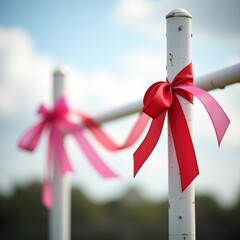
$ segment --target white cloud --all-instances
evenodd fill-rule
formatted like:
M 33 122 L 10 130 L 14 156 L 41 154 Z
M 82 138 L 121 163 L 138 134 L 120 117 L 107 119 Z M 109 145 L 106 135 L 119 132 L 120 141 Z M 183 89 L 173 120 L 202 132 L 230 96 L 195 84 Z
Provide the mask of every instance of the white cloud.
M 0 90 L 1 96 L 0 111 L 1 115 L 9 115 L 21 109 L 23 103 L 26 105 L 33 107 L 39 100 L 46 100 L 49 93 L 48 88 L 49 84 L 51 84 L 51 76 L 54 65 L 53 61 L 49 57 L 38 55 L 35 51 L 32 40 L 24 30 L 17 28 L 8 29 L 0 28 Z
M 102 111 L 106 111 L 106 109 L 113 108 L 119 105 L 138 99 L 140 95 L 138 86 L 135 86 L 133 81 L 127 82 L 119 76 L 114 74 L 109 71 L 102 71 L 102 70 L 86 74 L 80 71 L 71 69 L 72 73 L 69 74 L 67 90 L 67 95 L 70 97 L 71 105 L 76 108 L 84 110 L 96 116 L 96 112 Z
M 162 78 L 164 79 L 166 75 L 166 62 L 165 55 L 162 55 L 161 52 L 155 52 L 148 50 L 138 50 L 140 51 L 133 52 L 125 55 L 123 59 L 122 60 L 122 64 L 129 75 L 132 71 L 133 75 L 137 75 L 142 76 L 149 79 L 156 80 Z
M 154 7 L 149 1 L 141 0 L 122 0 L 121 2 L 120 0 L 115 8 L 115 10 L 116 18 L 121 22 L 135 21 L 150 18 L 154 10 L 153 6 Z
M 152 83 L 156 81 L 165 79 L 165 60 L 160 53 L 143 50 L 132 52 L 123 55 L 119 61 L 119 62 L 123 72 L 116 74 L 110 71 L 106 71 L 100 70 L 86 74 L 81 71 L 71 69 L 68 78 L 68 83 L 67 92 L 74 107 L 87 110 L 96 116 L 96 112 L 103 112 L 109 109 L 139 100 L 144 94 L 148 86 Z
M 165 36 L 165 21 L 161 17 L 161 8 L 156 8 L 155 4 L 151 1 L 143 0 L 119 0 L 114 7 L 111 12 L 111 16 L 117 23 L 128 26 L 128 25 L 133 29 L 141 33 L 160 38 Z
M 160 54 L 145 50 L 136 51 L 128 53 L 122 56 L 119 62 L 122 67 L 122 73 L 117 75 L 108 70 L 99 70 L 94 72 L 86 73 L 77 69 L 69 68 L 66 75 L 67 78 L 66 91 L 69 97 L 75 108 L 86 109 L 91 113 L 108 108 L 112 108 L 122 104 L 137 100 L 143 95 L 148 85 L 153 82 L 159 80 L 160 77 L 164 78 L 165 72 L 165 60 Z M 35 51 L 32 39 L 24 30 L 15 28 L 9 29 L 1 28 L 0 31 L 0 90 L 1 96 L 0 111 L 1 115 L 6 115 L 19 113 L 19 110 L 25 109 L 34 110 L 39 102 L 50 102 L 52 91 L 52 75 L 55 65 L 53 60 L 47 56 L 40 55 Z

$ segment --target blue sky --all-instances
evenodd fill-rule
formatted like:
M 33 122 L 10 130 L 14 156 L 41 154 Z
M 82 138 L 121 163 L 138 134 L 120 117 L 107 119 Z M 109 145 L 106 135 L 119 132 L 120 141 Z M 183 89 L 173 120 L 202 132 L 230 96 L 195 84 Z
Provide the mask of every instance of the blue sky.
M 174 8 L 183 7 L 193 15 L 193 62 L 195 75 L 200 76 L 233 64 L 240 62 L 240 43 L 239 14 L 240 4 L 238 0 L 224 1 L 194 1 L 187 0 L 177 1 L 157 0 L 51 1 L 1 0 L 0 5 L 0 127 L 1 134 L 0 159 L 0 191 L 8 193 L 17 185 L 26 184 L 30 181 L 42 179 L 44 166 L 46 138 L 42 140 L 36 152 L 29 154 L 17 150 L 16 145 L 17 140 L 24 130 L 38 119 L 33 113 L 40 102 L 51 103 L 52 73 L 56 66 L 63 65 L 67 69 L 66 92 L 69 101 L 74 108 L 86 111 L 95 115 L 117 106 L 140 99 L 149 85 L 154 82 L 165 78 L 166 52 L 166 40 L 165 15 Z M 194 141 L 201 173 L 196 180 L 196 193 L 211 193 L 224 203 L 231 203 L 240 194 L 240 143 L 239 139 L 240 129 L 240 85 L 232 85 L 223 90 L 216 90 L 211 92 L 228 114 L 232 123 L 219 150 L 209 119 L 197 101 L 194 113 L 195 124 L 194 131 Z M 156 150 L 136 179 L 132 179 L 132 155 L 138 144 L 117 154 L 107 152 L 93 141 L 93 143 L 109 165 L 122 176 L 120 180 L 102 181 L 91 168 L 72 139 L 67 139 L 68 151 L 76 171 L 72 179 L 73 184 L 78 186 L 89 196 L 98 202 L 119 196 L 129 187 L 137 187 L 145 197 L 153 200 L 167 197 L 167 150 L 165 130 Z M 123 140 L 137 116 L 132 117 L 104 125 L 105 129 L 119 141 Z

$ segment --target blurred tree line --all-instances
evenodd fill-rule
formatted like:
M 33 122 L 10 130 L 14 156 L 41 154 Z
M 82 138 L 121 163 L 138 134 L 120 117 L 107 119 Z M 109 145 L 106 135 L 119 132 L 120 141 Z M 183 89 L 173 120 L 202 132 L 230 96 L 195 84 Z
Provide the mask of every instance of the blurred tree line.
M 123 198 L 102 204 L 91 202 L 77 189 L 72 189 L 72 208 L 71 212 L 72 240 L 82 239 L 83 240 L 141 240 L 152 239 L 150 240 L 168 239 L 168 206 L 167 201 L 151 203 L 144 200 L 138 192 L 134 189 L 130 189 Z M 28 186 L 16 189 L 13 195 L 9 197 L 4 196 L 0 196 L 0 240 L 7 240 L 22 239 L 27 240 L 43 240 L 48 238 L 48 211 L 40 204 L 41 194 L 41 184 L 35 183 Z M 235 240 L 240 239 L 240 199 L 235 205 L 230 208 L 223 208 L 219 206 L 215 200 L 208 196 L 196 197 L 196 221 L 197 235 L 196 239 L 201 240 L 211 239 L 212 240 L 224 240 L 228 239 Z

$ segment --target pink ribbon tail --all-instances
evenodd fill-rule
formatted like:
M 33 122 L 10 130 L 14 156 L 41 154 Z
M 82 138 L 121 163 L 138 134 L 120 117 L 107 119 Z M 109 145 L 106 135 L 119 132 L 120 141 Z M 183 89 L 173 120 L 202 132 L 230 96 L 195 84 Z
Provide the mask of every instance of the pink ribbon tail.
M 56 153 L 56 158 L 59 164 L 60 170 L 62 174 L 63 175 L 68 172 L 73 172 L 73 169 L 71 165 L 67 155 L 65 149 L 64 145 L 63 140 L 64 137 L 62 132 L 60 126 L 53 126 L 52 130 L 53 132 L 54 153 L 55 155 Z
M 49 135 L 48 140 L 48 144 L 47 148 L 48 150 L 47 155 L 47 159 L 45 167 L 44 176 L 44 178 L 42 190 L 42 201 L 43 205 L 49 209 L 51 208 L 53 204 L 53 200 L 51 182 L 51 169 L 52 163 L 54 159 L 54 142 L 53 133 L 53 129 L 51 129 Z
M 103 178 L 114 178 L 119 176 L 111 170 L 103 161 L 97 154 L 93 148 L 91 146 L 87 140 L 84 136 L 82 132 L 82 130 L 80 126 L 69 122 L 66 123 L 66 128 L 72 133 L 76 140 L 79 145 L 88 159 L 91 164 L 96 170 Z
M 48 179 L 45 179 L 43 183 L 42 192 L 42 203 L 46 208 L 51 209 L 53 204 L 52 189 L 51 185 Z
M 209 94 L 205 91 L 195 86 L 183 85 L 179 85 L 175 87 L 173 88 L 176 88 L 181 89 L 185 91 L 189 92 L 198 98 L 202 103 L 207 111 L 209 116 L 211 120 L 217 137 L 219 147 L 226 131 L 230 123 L 229 119 L 224 111 L 215 99 Z
M 50 171 L 55 157 L 55 161 L 57 161 L 58 165 L 60 171 L 63 176 L 68 172 L 72 172 L 73 170 L 70 163 L 66 153 L 65 150 L 63 142 L 63 137 L 64 137 L 59 126 L 53 126 L 50 131 L 49 135 L 48 144 L 48 153 L 46 165 L 44 175 L 44 181 L 42 191 L 42 202 L 47 208 L 51 208 L 53 204 L 54 199 L 53 198 L 51 182 L 51 171 Z
M 25 133 L 20 139 L 18 143 L 18 147 L 25 150 L 29 151 L 33 151 L 38 143 L 41 136 L 46 123 L 43 121 L 42 121 L 38 123 L 25 132 Z

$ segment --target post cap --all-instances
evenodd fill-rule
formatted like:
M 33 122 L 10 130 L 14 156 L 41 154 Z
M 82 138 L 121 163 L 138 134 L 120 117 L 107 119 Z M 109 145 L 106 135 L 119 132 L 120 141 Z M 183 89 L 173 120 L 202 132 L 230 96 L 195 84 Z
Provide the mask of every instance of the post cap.
M 62 77 L 66 76 L 69 70 L 68 71 L 68 67 L 64 66 L 60 66 L 58 67 L 54 70 L 53 75 L 55 77 Z
M 177 17 L 181 17 L 192 18 L 192 16 L 189 12 L 184 9 L 180 8 L 176 9 L 175 9 L 171 11 L 171 12 L 166 15 L 166 19 L 169 18 Z
M 64 76 L 64 72 L 59 69 L 58 69 L 56 70 L 55 70 L 53 74 L 55 78 L 56 77 L 63 77 Z

